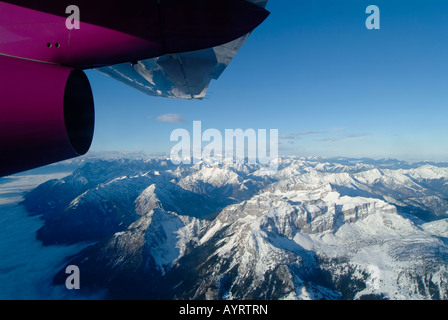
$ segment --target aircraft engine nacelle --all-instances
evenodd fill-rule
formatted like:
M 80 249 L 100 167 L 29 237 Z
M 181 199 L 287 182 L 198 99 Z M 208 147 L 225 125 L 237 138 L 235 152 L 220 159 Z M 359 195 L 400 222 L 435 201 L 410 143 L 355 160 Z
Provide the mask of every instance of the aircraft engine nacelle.
M 62 66 L 14 58 L 0 55 L 0 121 L 0 176 L 8 175 L 79 156 L 85 154 L 89 149 L 92 141 L 94 128 L 94 105 L 92 91 L 87 77 L 83 71 Z

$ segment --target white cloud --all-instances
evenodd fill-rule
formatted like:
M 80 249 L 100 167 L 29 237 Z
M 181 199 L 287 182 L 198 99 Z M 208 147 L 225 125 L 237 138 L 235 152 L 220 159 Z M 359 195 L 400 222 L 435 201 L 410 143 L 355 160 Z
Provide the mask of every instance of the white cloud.
M 303 136 L 311 135 L 316 134 L 326 133 L 326 131 L 306 131 L 302 132 L 299 132 L 291 133 L 287 135 L 283 135 L 279 136 L 279 139 L 290 140 L 299 139 Z
M 333 137 L 329 137 L 327 138 L 315 138 L 314 141 L 337 141 L 341 140 L 341 138 Z
M 363 139 L 366 137 L 370 136 L 372 134 L 366 133 L 350 133 L 337 137 L 331 137 L 315 138 L 314 141 L 334 141 L 332 142 L 339 141 L 349 139 Z
M 157 117 L 157 120 L 161 122 L 174 123 L 181 123 L 185 122 L 185 119 L 179 114 L 165 114 Z

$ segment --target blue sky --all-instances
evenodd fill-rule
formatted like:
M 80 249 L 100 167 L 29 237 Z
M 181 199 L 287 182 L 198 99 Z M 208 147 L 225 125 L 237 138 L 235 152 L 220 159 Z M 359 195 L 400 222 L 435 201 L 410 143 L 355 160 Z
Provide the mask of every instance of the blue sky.
M 448 0 L 419 1 L 385 0 L 302 1 L 294 0 L 269 0 L 267 8 L 272 14 L 252 35 L 219 79 L 211 82 L 207 98 L 202 101 L 188 101 L 151 97 L 95 71 L 87 71 L 94 93 L 96 109 L 96 129 L 91 151 L 143 151 L 149 153 L 169 152 L 174 143 L 170 141 L 170 133 L 177 128 L 184 128 L 191 131 L 194 120 L 202 121 L 203 130 L 208 128 L 225 129 L 278 129 L 280 138 L 279 154 L 304 156 L 390 157 L 406 160 L 425 160 L 448 161 Z M 366 7 L 373 4 L 381 9 L 381 30 L 369 30 L 365 27 Z M 167 114 L 177 114 L 177 122 L 165 122 L 169 117 L 160 117 Z

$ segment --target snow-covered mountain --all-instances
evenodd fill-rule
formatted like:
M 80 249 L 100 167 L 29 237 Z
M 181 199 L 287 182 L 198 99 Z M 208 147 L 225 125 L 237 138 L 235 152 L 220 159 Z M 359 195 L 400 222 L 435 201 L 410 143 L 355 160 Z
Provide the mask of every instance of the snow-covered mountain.
M 277 172 L 268 176 L 256 165 L 232 164 L 215 164 L 174 165 L 168 160 L 112 160 L 87 163 L 68 177 L 44 183 L 26 195 L 23 203 L 30 214 L 40 216 L 45 223 L 36 236 L 47 245 L 76 243 L 90 241 L 97 242 L 72 257 L 68 263 L 79 266 L 82 278 L 82 291 L 107 290 L 109 298 L 194 299 L 448 299 L 448 167 L 444 164 L 426 163 L 410 164 L 393 160 L 297 158 L 282 158 Z M 55 285 L 63 285 L 67 276 L 63 268 L 54 278 Z

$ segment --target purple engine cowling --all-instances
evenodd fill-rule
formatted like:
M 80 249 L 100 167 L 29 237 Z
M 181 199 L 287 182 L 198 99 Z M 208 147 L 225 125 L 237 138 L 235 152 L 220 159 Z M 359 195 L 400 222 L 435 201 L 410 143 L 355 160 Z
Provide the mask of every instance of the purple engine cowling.
M 94 126 L 94 104 L 92 92 L 88 79 L 83 71 L 62 66 L 14 58 L 0 55 L 0 107 L 0 176 L 5 176 L 60 161 L 83 155 L 89 150 L 93 138 Z

